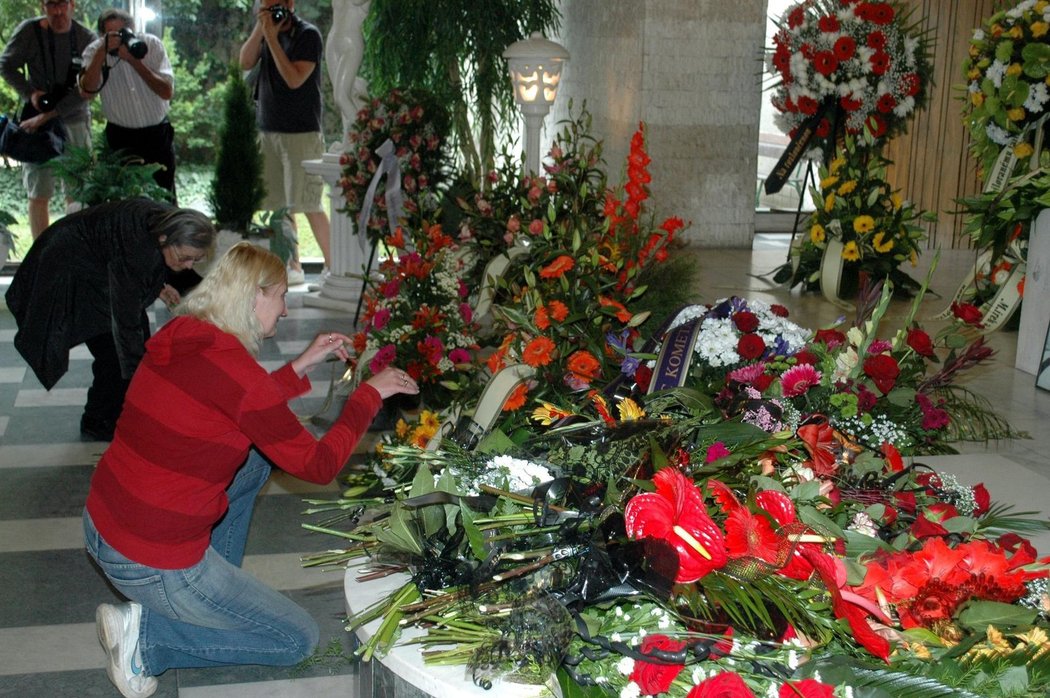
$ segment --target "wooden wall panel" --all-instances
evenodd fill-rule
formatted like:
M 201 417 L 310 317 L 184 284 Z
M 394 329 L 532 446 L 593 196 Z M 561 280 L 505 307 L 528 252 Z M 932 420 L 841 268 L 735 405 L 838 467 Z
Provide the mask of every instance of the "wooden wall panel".
M 938 212 L 938 222 L 929 225 L 928 247 L 969 247 L 969 240 L 963 233 L 963 218 L 953 213 L 956 207 L 955 200 L 979 191 L 980 185 L 976 172 L 976 163 L 968 152 L 969 135 L 963 123 L 961 98 L 965 95 L 962 65 L 968 51 L 970 36 L 983 20 L 994 12 L 995 0 L 908 0 L 915 18 L 924 17 L 926 26 L 932 31 L 934 43 L 933 58 L 934 84 L 927 107 L 911 121 L 907 133 L 896 138 L 886 147 L 885 155 L 895 163 L 890 169 L 889 178 L 894 187 L 900 189 L 903 196 L 926 210 Z

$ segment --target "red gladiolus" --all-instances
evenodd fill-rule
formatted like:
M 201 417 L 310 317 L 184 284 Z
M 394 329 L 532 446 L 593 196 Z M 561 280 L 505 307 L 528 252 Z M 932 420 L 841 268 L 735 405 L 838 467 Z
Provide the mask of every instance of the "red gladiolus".
M 731 672 L 724 672 L 701 682 L 697 685 L 687 694 L 686 698 L 754 698 L 754 694 L 738 674 Z
M 679 471 L 669 467 L 658 472 L 652 479 L 657 492 L 639 494 L 632 498 L 625 509 L 625 530 L 631 539 L 656 538 L 665 541 L 678 552 L 679 566 L 676 578 L 676 583 L 689 583 L 697 581 L 710 572 L 725 565 L 727 558 L 723 534 L 708 514 L 700 491 L 695 484 Z
M 884 353 L 864 359 L 863 369 L 866 376 L 872 380 L 878 390 L 884 395 L 888 394 L 894 386 L 900 372 L 899 363 L 891 356 Z
M 684 668 L 684 664 L 668 664 L 649 662 L 642 660 L 636 660 L 629 679 L 640 686 L 642 695 L 654 695 L 667 692 L 675 678 Z M 670 652 L 678 652 L 686 646 L 685 642 L 672 639 L 664 635 L 648 635 L 643 639 L 640 649 L 641 653 L 647 654 L 654 650 Z
M 752 360 L 760 358 L 766 350 L 766 345 L 763 339 L 757 334 L 745 334 L 739 339 L 737 347 L 737 352 L 743 360 Z
M 908 330 L 906 342 L 909 347 L 921 356 L 932 359 L 935 355 L 933 344 L 931 338 L 924 330 L 917 328 L 913 328 Z

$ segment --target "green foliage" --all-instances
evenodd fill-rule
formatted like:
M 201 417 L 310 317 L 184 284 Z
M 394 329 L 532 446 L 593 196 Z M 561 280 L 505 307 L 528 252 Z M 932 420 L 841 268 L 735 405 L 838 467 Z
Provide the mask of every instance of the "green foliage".
M 175 95 L 171 102 L 169 117 L 175 132 L 176 160 L 180 168 L 186 164 L 211 164 L 217 143 L 214 125 L 220 122 L 223 84 L 216 84 L 211 75 L 211 65 L 205 61 L 190 62 L 176 45 L 170 29 L 165 31 L 164 40 L 165 49 L 174 70 Z
M 261 205 L 265 192 L 262 180 L 262 157 L 257 144 L 257 132 L 254 107 L 249 90 L 239 66 L 235 64 L 230 67 L 229 77 L 225 88 L 222 124 L 219 133 L 219 144 L 210 200 L 215 220 L 219 226 L 242 232 L 248 231 L 253 216 Z
M 80 148 L 67 143 L 64 153 L 48 163 L 55 177 L 64 183 L 67 197 L 86 206 L 130 198 L 142 197 L 158 200 L 170 200 L 169 192 L 154 182 L 153 173 L 162 166 L 155 164 L 144 164 L 141 158 L 110 150 L 104 139 L 96 139 L 94 149 Z
M 494 161 L 496 134 L 507 135 L 507 126 L 515 116 L 513 97 L 502 52 L 511 44 L 535 31 L 548 32 L 556 28 L 560 17 L 554 0 L 497 0 L 479 3 L 474 0 L 372 0 L 371 10 L 364 29 L 366 40 L 362 72 L 373 94 L 383 94 L 393 88 L 422 88 L 435 94 L 452 111 L 454 136 L 466 175 L 475 181 L 491 169 Z M 477 126 L 477 144 L 471 128 L 471 119 Z

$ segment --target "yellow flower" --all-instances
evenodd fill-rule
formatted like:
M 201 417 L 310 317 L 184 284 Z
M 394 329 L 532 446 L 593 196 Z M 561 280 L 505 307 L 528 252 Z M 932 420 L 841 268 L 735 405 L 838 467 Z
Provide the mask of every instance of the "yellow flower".
M 970 95 L 970 99 L 973 106 L 978 107 L 982 106 L 985 100 L 985 95 L 981 92 L 971 92 Z M 1048 77 L 1048 84 L 1050 84 L 1050 77 Z
M 531 416 L 533 420 L 544 426 L 549 426 L 555 422 L 572 414 L 548 402 L 543 402 L 540 407 L 535 408 Z
M 812 243 L 819 245 L 825 241 L 826 235 L 824 227 L 818 223 L 812 226 L 810 232 L 810 238 Z
M 1024 36 L 1022 27 L 1015 25 L 1005 34 L 1009 37 L 1015 39 L 1020 39 Z
M 830 213 L 834 206 L 835 201 L 835 197 L 834 193 L 830 193 L 825 197 L 824 207 L 824 211 Z
M 847 180 L 840 185 L 838 189 L 838 195 L 847 195 L 855 190 L 857 186 L 856 180 Z
M 437 413 L 429 410 L 423 410 L 420 416 L 420 424 L 435 434 L 440 427 L 441 421 Z
M 821 189 L 824 190 L 829 189 L 837 183 L 839 178 L 836 176 L 829 176 L 821 180 L 820 185 Z
M 881 231 L 874 235 L 872 243 L 875 250 L 880 253 L 886 253 L 892 250 L 894 246 L 894 240 L 891 238 L 885 240 L 885 233 Z
M 893 206 L 894 210 L 899 210 L 903 204 L 903 200 L 899 192 L 895 192 L 891 195 L 891 199 Z
M 970 80 L 978 80 L 981 76 L 981 72 L 978 68 L 974 67 L 969 70 L 966 77 Z
M 846 160 L 843 156 L 839 156 L 832 161 L 829 166 L 829 174 L 835 175 L 841 167 L 846 164 Z
M 856 261 L 860 259 L 860 251 L 855 241 L 850 241 L 845 244 L 842 253 L 842 257 L 847 261 Z
M 909 260 L 912 267 L 916 267 L 918 262 L 918 257 L 916 249 L 912 249 L 909 256 Z
M 1050 23 L 1039 21 L 1033 22 L 1030 28 L 1034 38 L 1039 38 L 1045 36 L 1050 29 Z
M 1006 70 L 1006 74 L 1012 76 L 1018 76 L 1022 74 L 1022 67 L 1020 63 L 1015 62 L 1010 65 Z
M 621 421 L 636 421 L 646 416 L 645 412 L 632 398 L 624 398 L 617 406 L 619 416 Z
M 1033 9 L 1037 13 L 1043 13 L 1047 6 L 1050 5 L 1046 0 L 1039 0 L 1035 5 Z
M 970 44 L 968 51 L 970 58 L 975 58 L 979 56 L 982 50 L 975 44 Z
M 1016 107 L 1007 110 L 1006 113 L 1007 117 L 1012 121 L 1020 121 L 1024 119 L 1026 115 L 1026 113 L 1023 107 Z
M 427 445 L 436 432 L 436 430 L 431 430 L 421 425 L 413 430 L 410 441 L 411 445 L 421 449 L 426 449 Z
M 395 434 L 399 439 L 404 440 L 407 435 L 409 431 L 409 426 L 407 422 L 403 419 L 399 419 L 395 426 Z
M 1014 146 L 1013 151 L 1015 156 L 1020 159 L 1028 158 L 1034 153 L 1034 149 L 1028 142 L 1021 142 Z
M 853 222 L 853 228 L 855 232 L 862 235 L 872 231 L 875 226 L 875 222 L 872 216 L 868 215 L 860 215 L 855 218 Z

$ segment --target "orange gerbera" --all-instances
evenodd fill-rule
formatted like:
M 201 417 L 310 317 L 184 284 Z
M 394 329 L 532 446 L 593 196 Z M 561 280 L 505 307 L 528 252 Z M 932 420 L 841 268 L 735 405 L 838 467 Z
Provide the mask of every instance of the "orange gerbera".
M 569 313 L 568 307 L 562 301 L 556 300 L 552 300 L 548 305 L 549 312 L 552 319 L 557 322 L 561 322 L 565 320 Z
M 548 265 L 542 268 L 539 273 L 541 278 L 550 279 L 558 279 L 575 266 L 575 261 L 571 256 L 565 255 L 561 255 L 555 259 Z
M 547 307 L 540 306 L 536 311 L 534 315 L 534 324 L 541 330 L 547 330 L 550 326 L 550 319 Z
M 520 383 L 506 400 L 502 407 L 502 411 L 506 412 L 518 410 L 525 405 L 528 389 L 526 383 Z
M 544 366 L 550 363 L 552 359 L 552 354 L 556 348 L 554 343 L 551 339 L 542 336 L 532 339 L 526 346 L 522 354 L 522 360 L 528 365 L 534 367 Z
M 567 365 L 568 370 L 578 379 L 588 383 L 597 377 L 601 369 L 601 363 L 589 352 L 585 350 L 579 350 L 571 355 L 568 360 Z
M 626 308 L 622 303 L 607 297 L 599 295 L 599 302 L 602 307 L 607 307 L 612 308 L 616 311 L 615 315 L 618 320 L 625 323 L 630 321 L 632 317 L 632 313 L 626 309 Z

